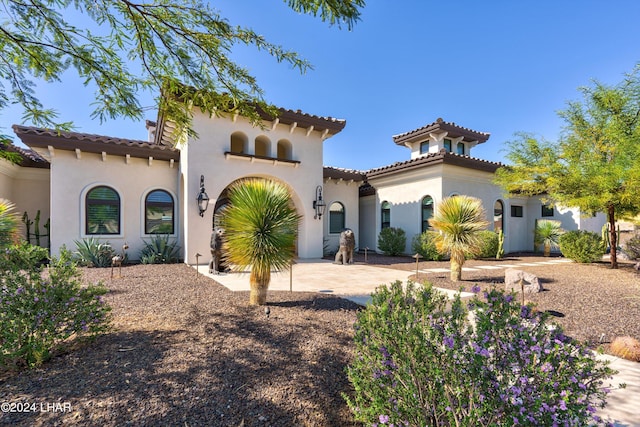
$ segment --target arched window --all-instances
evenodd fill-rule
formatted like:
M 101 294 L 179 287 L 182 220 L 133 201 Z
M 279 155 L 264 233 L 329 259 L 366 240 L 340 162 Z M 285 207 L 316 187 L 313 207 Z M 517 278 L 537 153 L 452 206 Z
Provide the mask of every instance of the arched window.
M 421 228 L 423 232 L 429 229 L 429 219 L 433 217 L 434 208 L 434 204 L 431 196 L 426 196 L 422 199 L 421 208 Z
M 464 143 L 460 142 L 458 143 L 457 144 L 457 154 L 461 155 L 465 155 L 465 147 Z
M 494 225 L 494 231 L 499 232 L 500 230 L 504 231 L 504 205 L 501 200 L 497 200 L 494 205 L 494 215 L 493 219 Z
M 277 158 L 280 159 L 288 160 L 292 160 L 292 148 L 291 144 L 288 140 L 282 139 L 277 142 Z
M 97 186 L 89 191 L 86 195 L 85 200 L 85 214 L 86 218 L 85 229 L 86 234 L 91 235 L 115 235 L 120 234 L 120 226 L 121 222 L 120 213 L 120 198 L 117 192 L 112 188 L 105 186 Z
M 243 154 L 247 154 L 247 150 L 248 140 L 247 136 L 241 132 L 234 132 L 231 136 L 231 143 L 230 150 L 232 153 Z
M 167 191 L 161 190 L 155 190 L 148 193 L 145 199 L 145 234 L 174 234 L 174 204 L 173 197 Z
M 335 202 L 330 205 L 329 210 L 329 233 L 341 233 L 345 228 L 345 209 L 341 202 Z
M 386 201 L 384 201 L 381 205 L 381 229 L 388 228 L 390 227 L 390 220 L 391 204 Z
M 255 156 L 269 157 L 271 156 L 270 151 L 270 143 L 269 139 L 265 136 L 262 135 L 255 138 Z

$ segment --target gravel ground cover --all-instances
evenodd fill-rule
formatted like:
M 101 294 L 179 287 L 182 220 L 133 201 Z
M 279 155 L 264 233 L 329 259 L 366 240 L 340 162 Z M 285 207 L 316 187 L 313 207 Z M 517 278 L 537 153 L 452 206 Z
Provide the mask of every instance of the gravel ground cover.
M 89 344 L 79 344 L 37 369 L 25 372 L 0 372 L 0 402 L 37 403 L 38 411 L 29 413 L 0 413 L 0 425 L 37 426 L 64 425 L 147 426 L 355 426 L 340 393 L 351 391 L 343 370 L 352 358 L 353 323 L 359 307 L 345 299 L 314 293 L 269 292 L 269 316 L 262 307 L 247 307 L 248 292 L 233 293 L 185 265 L 128 266 L 122 269 L 122 277 L 109 278 L 110 269 L 83 269 L 84 280 L 91 282 L 102 280 L 111 291 L 106 297 L 113 308 L 113 331 Z M 570 335 L 597 345 L 619 335 L 630 335 L 640 338 L 640 276 L 626 263 L 618 270 L 610 270 L 603 264 L 521 267 L 539 276 L 546 290 L 530 298 L 542 310 L 549 310 Z M 486 287 L 503 285 L 504 270 L 478 270 L 463 273 L 463 282 L 455 285 L 448 280 L 448 274 L 420 274 L 419 281 L 426 278 L 438 286 L 456 289 L 461 285 L 468 289 L 475 284 Z M 369 255 L 368 262 L 388 268 L 415 270 L 415 261 L 410 258 Z M 524 255 L 501 260 L 469 261 L 465 267 L 546 260 Z M 421 262 L 419 268 L 448 267 L 446 262 Z

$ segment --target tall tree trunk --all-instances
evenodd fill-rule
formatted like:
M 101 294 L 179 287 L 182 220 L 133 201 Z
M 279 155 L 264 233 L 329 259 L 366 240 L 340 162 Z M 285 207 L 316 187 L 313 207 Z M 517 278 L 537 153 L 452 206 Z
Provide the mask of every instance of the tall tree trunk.
M 270 274 L 267 274 L 265 278 L 262 275 L 255 273 L 253 268 L 250 277 L 250 296 L 249 305 L 265 305 L 267 302 L 267 294 L 270 281 Z
M 462 262 L 461 263 L 457 256 L 451 255 L 450 266 L 450 280 L 456 282 L 460 281 L 461 280 L 461 276 L 462 266 L 464 262 L 464 257 Z
M 617 237 L 615 219 L 615 207 L 612 205 L 608 205 L 608 219 L 610 227 L 610 254 L 611 268 L 616 269 L 618 268 L 617 255 Z

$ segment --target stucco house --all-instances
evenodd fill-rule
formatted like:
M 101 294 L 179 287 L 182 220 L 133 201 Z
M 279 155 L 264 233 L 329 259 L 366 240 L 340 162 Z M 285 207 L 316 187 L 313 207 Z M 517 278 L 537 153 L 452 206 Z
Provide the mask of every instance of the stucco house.
M 175 148 L 171 138 L 173 127 L 168 121 L 147 122 L 148 140 L 142 141 L 72 132 L 59 132 L 14 124 L 13 131 L 29 149 L 10 146 L 6 148 L 20 153 L 23 161 L 16 165 L 0 159 L 0 197 L 13 200 L 19 212 L 26 211 L 32 218 L 39 209 L 43 218 L 50 217 L 50 245 L 54 255 L 63 246 L 75 248 L 74 240 L 95 237 L 109 241 L 115 249 L 128 242 L 130 258 L 135 260 L 146 239 L 156 234 L 168 234 L 179 243 L 185 263 L 194 264 L 198 253 L 206 256 L 199 262 L 206 262 L 211 232 L 216 225 L 218 211 L 227 203 L 226 192 L 233 183 L 249 177 L 277 180 L 287 185 L 301 218 L 296 252 L 300 258 L 320 258 L 324 252 L 337 249 L 340 232 L 346 227 L 354 230 L 359 248 L 376 249 L 378 234 L 382 228 L 390 226 L 403 228 L 409 237 L 405 253 L 411 253 L 411 238 L 425 229 L 436 206 L 443 198 L 455 194 L 467 194 L 480 198 L 495 230 L 504 229 L 506 252 L 533 250 L 533 227 L 537 218 L 561 220 L 563 228 L 599 231 L 605 219 L 603 214 L 584 219 L 577 210 L 547 207 L 537 198 L 504 199 L 501 189 L 492 183 L 493 174 L 500 164 L 475 158 L 470 153 L 476 145 L 486 143 L 490 135 L 438 119 L 425 126 L 393 137 L 393 141 L 409 150 L 408 160 L 364 172 L 323 166 L 323 141 L 340 132 L 346 124 L 344 120 L 307 114 L 300 111 L 280 109 L 278 118 L 263 116 L 262 126 L 255 126 L 238 114 L 214 117 L 198 112 L 194 114 L 193 127 L 199 136 Z M 209 202 L 204 212 L 196 201 L 198 195 L 207 193 Z

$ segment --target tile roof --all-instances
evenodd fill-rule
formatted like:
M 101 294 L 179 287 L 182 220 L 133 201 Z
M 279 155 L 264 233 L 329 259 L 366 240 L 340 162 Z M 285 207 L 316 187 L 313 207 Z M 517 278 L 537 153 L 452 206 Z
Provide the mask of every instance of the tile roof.
M 278 108 L 278 117 L 273 117 L 260 108 L 257 108 L 257 112 L 263 120 L 273 122 L 277 121 L 277 123 L 285 125 L 293 125 L 295 122 L 295 126 L 304 129 L 308 129 L 312 128 L 314 131 L 325 132 L 329 135 L 334 135 L 343 130 L 346 125 L 346 120 L 337 118 L 313 115 L 297 110 Z M 156 124 L 159 131 L 156 136 L 156 140 L 166 145 L 173 145 L 173 141 L 172 132 L 174 127 L 166 117 L 160 116 Z
M 133 157 L 145 158 L 150 157 L 160 160 L 179 160 L 180 153 L 178 149 L 145 141 L 74 132 L 66 132 L 19 125 L 12 125 L 13 130 L 28 147 L 46 148 L 50 146 L 63 150 L 73 150 L 78 149 L 85 152 L 99 153 L 104 152 L 115 155 L 124 155 L 128 154 Z
M 50 168 L 49 162 L 33 150 L 29 149 L 25 149 L 10 143 L 6 144 L 0 143 L 0 149 L 5 150 L 11 152 L 17 153 L 21 158 L 19 165 L 24 167 L 43 168 Z
M 447 132 L 449 137 L 455 138 L 462 136 L 464 141 L 478 141 L 478 143 L 483 143 L 490 137 L 490 133 L 481 132 L 457 125 L 453 122 L 445 122 L 442 118 L 438 118 L 435 122 L 411 131 L 392 136 L 395 143 L 402 146 L 405 142 L 410 142 L 427 137 L 429 133 L 436 132 Z
M 334 118 L 330 116 L 319 116 L 305 113 L 300 110 L 295 110 L 280 108 L 278 108 L 278 118 L 280 123 L 289 124 L 296 122 L 299 127 L 307 128 L 313 125 L 315 130 L 323 130 L 327 129 L 329 134 L 333 135 L 343 130 L 346 125 L 346 120 Z M 262 111 L 258 111 L 263 119 L 271 121 L 275 119 Z
M 495 172 L 498 168 L 502 166 L 502 163 L 489 161 L 476 158 L 465 155 L 460 155 L 442 150 L 437 153 L 430 153 L 426 155 L 406 161 L 393 163 L 393 164 L 373 169 L 366 172 L 367 179 L 383 176 L 398 172 L 402 172 L 419 168 L 426 167 L 437 164 L 448 164 L 453 165 L 491 172 Z
M 339 168 L 327 166 L 323 166 L 323 177 L 326 178 L 341 179 L 346 180 L 363 181 L 365 178 L 365 172 L 360 171 L 351 169 Z

